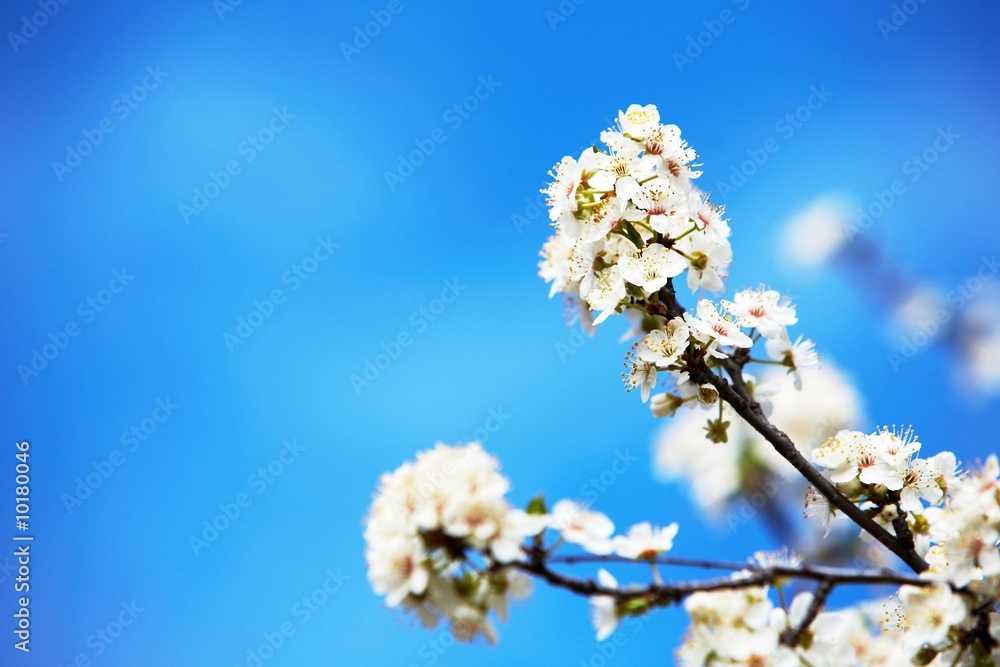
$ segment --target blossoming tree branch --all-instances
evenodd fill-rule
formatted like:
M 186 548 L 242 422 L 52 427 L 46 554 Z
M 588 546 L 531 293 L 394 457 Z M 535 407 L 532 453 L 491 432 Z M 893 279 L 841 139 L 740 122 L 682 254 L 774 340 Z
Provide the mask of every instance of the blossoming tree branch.
M 791 550 L 753 554 L 744 564 L 669 556 L 680 526 L 641 523 L 619 533 L 610 517 L 568 498 L 550 505 L 539 496 L 522 509 L 508 503 L 509 482 L 499 471 L 499 462 L 478 444 L 439 445 L 381 478 L 364 530 L 370 583 L 388 606 L 410 610 L 429 628 L 445 618 L 458 640 L 497 639 L 493 618 L 506 621 L 509 599 L 528 596 L 533 578 L 589 599 L 598 640 L 607 639 L 622 618 L 682 604 L 692 623 L 675 656 L 682 665 L 1000 665 L 1000 550 L 1000 465 L 996 456 L 964 468 L 946 451 L 925 457 L 914 431 L 883 428 L 871 433 L 843 429 L 811 447 L 795 442 L 770 420 L 778 389 L 748 372 L 756 366 L 779 368 L 792 378 L 779 391 L 798 392 L 820 362 L 812 341 L 788 332 L 797 322 L 795 305 L 772 289 L 757 287 L 736 292 L 730 300 L 700 298 L 690 310 L 681 304 L 682 285 L 693 293 L 722 291 L 731 261 L 730 228 L 723 211 L 695 186 L 697 157 L 674 125 L 662 125 L 656 107 L 631 105 L 600 138 L 606 147 L 588 149 L 577 159 L 565 157 L 554 167 L 546 193 L 555 233 L 541 249 L 540 276 L 573 304 L 588 331 L 617 314 L 630 318 L 636 340 L 626 357 L 625 388 L 637 389 L 656 417 L 699 414 L 703 427 L 686 446 L 699 451 L 742 446 L 730 439 L 734 431 L 754 433 L 804 479 L 805 514 L 819 522 L 824 540 L 835 523 L 851 522 L 863 540 L 879 542 L 908 569 L 830 567 L 808 562 Z M 892 599 L 837 609 L 828 608 L 829 596 L 837 587 L 893 586 Z M 678 581 L 666 575 L 674 565 L 715 571 L 703 579 Z M 634 581 L 621 585 L 601 564 L 639 565 Z M 789 601 L 782 591 L 794 581 L 799 592 Z M 575 574 L 587 566 L 598 568 L 590 576 Z

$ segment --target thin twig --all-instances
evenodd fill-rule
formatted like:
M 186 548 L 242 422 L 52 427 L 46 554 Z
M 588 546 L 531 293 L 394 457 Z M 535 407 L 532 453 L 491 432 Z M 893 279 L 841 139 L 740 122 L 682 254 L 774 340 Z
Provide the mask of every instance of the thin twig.
M 806 564 L 794 565 L 776 565 L 764 566 L 749 562 L 721 561 L 661 556 L 654 559 L 642 559 L 638 560 L 615 555 L 573 554 L 549 556 L 543 560 L 550 564 L 564 564 L 569 565 L 589 563 L 624 564 L 644 564 L 651 561 L 659 565 L 722 570 L 768 575 L 775 579 L 796 579 L 816 581 L 823 581 L 827 580 L 845 584 L 871 584 L 928 586 L 939 582 L 885 568 L 879 569 L 862 570 Z
M 741 567 L 741 575 L 683 582 L 671 582 L 624 589 L 604 587 L 592 580 L 567 576 L 550 568 L 544 551 L 530 550 L 528 561 L 504 564 L 541 578 L 554 586 L 585 596 L 608 596 L 620 601 L 645 598 L 651 606 L 664 606 L 680 602 L 694 593 L 741 589 L 775 584 L 779 581 L 791 579 L 810 580 L 833 587 L 843 585 L 907 585 L 924 587 L 935 585 L 936 581 L 887 570 L 873 570 L 863 571 L 815 566 L 775 566 L 765 567 L 748 564 Z M 569 564 L 574 562 L 647 563 L 643 560 L 631 560 L 610 556 L 597 556 L 561 557 L 558 562 Z M 736 565 L 732 563 L 660 558 L 653 562 L 666 565 L 693 565 L 729 569 Z
M 717 561 L 671 557 L 659 557 L 653 560 L 656 564 L 682 566 L 699 568 L 737 571 L 746 570 L 750 565 L 746 563 Z M 636 560 L 614 555 L 574 554 L 576 555 L 552 556 L 547 559 L 549 563 L 560 563 L 570 565 L 584 563 L 636 563 Z
M 797 646 L 803 634 L 815 620 L 819 613 L 825 605 L 827 599 L 834 588 L 835 584 L 832 580 L 827 579 L 820 581 L 804 617 L 796 627 L 790 628 L 781 635 L 781 643 L 794 648 Z

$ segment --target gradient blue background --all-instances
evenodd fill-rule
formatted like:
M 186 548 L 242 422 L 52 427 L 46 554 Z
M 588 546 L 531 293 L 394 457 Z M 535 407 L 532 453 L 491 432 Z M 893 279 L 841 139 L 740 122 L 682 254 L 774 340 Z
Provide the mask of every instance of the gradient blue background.
M 82 652 L 97 666 L 243 665 L 264 634 L 291 620 L 297 631 L 265 665 L 586 665 L 596 649 L 584 601 L 542 588 L 502 626 L 499 646 L 432 647 L 443 631 L 426 632 L 385 610 L 366 584 L 361 522 L 378 476 L 434 442 L 469 438 L 497 408 L 510 416 L 486 445 L 500 456 L 521 503 L 536 492 L 573 497 L 626 446 L 641 458 L 596 503 L 624 526 L 637 520 L 682 521 L 675 553 L 740 559 L 771 542 L 764 530 L 749 526 L 735 535 L 701 520 L 681 488 L 655 483 L 648 471 L 648 443 L 656 425 L 636 396 L 622 392 L 618 321 L 562 361 L 556 347 L 571 341 L 559 304 L 535 275 L 538 250 L 550 229 L 540 216 L 518 230 L 512 215 L 523 215 L 557 159 L 592 142 L 617 111 L 632 102 L 655 103 L 697 149 L 711 190 L 821 84 L 834 95 L 741 189 L 725 198 L 734 229 L 732 287 L 767 282 L 799 301 L 799 328 L 852 374 L 862 388 L 872 423 L 914 423 L 930 451 L 950 447 L 966 460 L 996 450 L 997 402 L 970 401 L 952 390 L 948 356 L 928 349 L 894 374 L 882 317 L 840 276 L 799 273 L 777 263 L 780 224 L 828 188 L 844 188 L 865 202 L 899 176 L 902 163 L 931 144 L 939 127 L 952 127 L 962 138 L 868 231 L 903 268 L 947 288 L 963 280 L 1000 246 L 995 205 L 1000 108 L 1000 6 L 991 0 L 929 1 L 886 41 L 876 24 L 892 14 L 892 2 L 732 4 L 586 1 L 552 28 L 558 2 L 448 3 L 410 2 L 349 62 L 341 48 L 386 2 L 284 3 L 247 0 L 220 19 L 210 0 L 180 3 L 70 2 L 17 51 L 0 43 L 3 82 L 0 216 L 3 326 L 0 545 L 12 545 L 14 441 L 31 440 L 33 476 L 32 653 L 12 650 L 12 579 L 0 583 L 0 662 L 5 665 L 68 665 Z M 62 496 L 120 445 L 120 436 L 169 396 L 180 408 L 81 505 L 68 513 Z M 287 438 L 306 450 L 198 557 L 188 539 L 248 486 L 248 476 L 277 456 Z M 178 209 L 268 121 L 275 107 L 296 117 L 201 213 L 186 224 Z M 122 267 L 135 276 L 130 284 L 27 386 L 16 371 L 78 312 Z M 666 664 L 686 621 L 678 610 L 654 616 L 608 664 Z M 276 287 L 288 297 L 250 338 L 230 352 L 222 336 Z M 320 234 L 341 246 L 298 291 L 288 291 L 281 275 L 313 250 Z M 670 57 L 728 7 L 737 19 L 680 73 Z M 107 116 L 116 128 L 60 183 L 51 166 Z M 438 126 L 448 138 L 392 192 L 384 176 Z M 349 380 L 403 331 L 414 340 L 371 385 L 357 393 Z M 86 641 L 132 599 L 145 611 L 100 657 Z M 125 120 L 112 115 L 111 104 L 158 64 L 168 75 Z M 305 625 L 290 610 L 323 583 L 328 568 L 350 578 Z M 442 115 L 490 74 L 501 85 L 456 129 Z M 468 288 L 419 334 L 409 317 L 438 296 L 449 278 Z M 2 33 L 17 31 L 36 3 L 18 0 L 0 10 Z

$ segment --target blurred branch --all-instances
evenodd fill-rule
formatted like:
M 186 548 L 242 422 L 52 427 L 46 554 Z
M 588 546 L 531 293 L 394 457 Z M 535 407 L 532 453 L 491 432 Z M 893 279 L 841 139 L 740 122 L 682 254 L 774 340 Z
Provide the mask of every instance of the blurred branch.
M 821 580 L 817 587 L 816 591 L 803 619 L 797 626 L 788 630 L 781 635 L 781 643 L 791 647 L 797 646 L 803 634 L 816 618 L 824 606 L 835 585 L 832 581 L 828 580 Z

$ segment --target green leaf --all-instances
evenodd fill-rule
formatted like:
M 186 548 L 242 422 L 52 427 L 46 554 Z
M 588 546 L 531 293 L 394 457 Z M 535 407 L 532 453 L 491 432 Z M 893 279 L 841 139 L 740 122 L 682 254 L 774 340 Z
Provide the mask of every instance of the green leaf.
M 626 234 L 631 242 L 639 249 L 642 249 L 645 245 L 640 235 L 630 222 L 625 221 L 623 226 Z
M 528 504 L 526 511 L 529 515 L 543 515 L 548 514 L 547 507 L 542 494 L 540 494 L 532 499 Z

